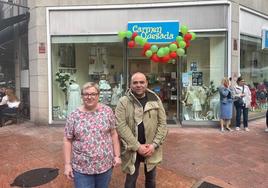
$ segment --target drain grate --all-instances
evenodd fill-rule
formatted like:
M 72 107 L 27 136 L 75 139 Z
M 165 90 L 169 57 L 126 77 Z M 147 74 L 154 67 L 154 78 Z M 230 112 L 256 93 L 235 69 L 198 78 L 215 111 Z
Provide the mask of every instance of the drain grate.
M 199 188 L 224 188 L 211 183 L 204 181 L 206 182 L 202 182 L 198 187 Z
M 55 168 L 41 168 L 37 169 L 34 169 L 23 173 L 16 177 L 14 181 L 11 185 L 11 186 L 28 187 L 33 187 L 45 184 L 51 181 L 57 177 L 59 169 Z

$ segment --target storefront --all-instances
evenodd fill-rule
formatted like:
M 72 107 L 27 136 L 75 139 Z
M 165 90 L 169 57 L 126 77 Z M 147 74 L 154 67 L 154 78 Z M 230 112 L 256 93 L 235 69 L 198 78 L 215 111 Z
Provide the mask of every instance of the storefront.
M 252 118 L 263 116 L 267 109 L 267 100 L 268 78 L 268 55 L 267 46 L 264 45 L 267 43 L 267 36 L 266 32 L 268 27 L 268 16 L 256 12 L 242 6 L 240 9 L 240 65 L 240 73 L 245 79 L 250 88 L 252 96 L 252 108 L 250 112 L 251 119 Z
M 20 100 L 23 104 L 22 108 L 22 112 L 25 119 L 30 119 L 30 108 L 29 85 L 29 70 L 28 47 L 28 23 L 30 18 L 29 9 L 26 5 L 26 1 L 21 1 L 21 4 L 17 4 L 10 2 L 0 2 L 0 88 L 4 87 L 13 89 L 16 91 L 16 95 Z
M 117 104 L 118 98 L 123 95 L 129 83 L 129 77 L 133 72 L 140 71 L 147 75 L 149 83 L 149 88 L 157 92 L 162 100 L 167 113 L 168 123 L 176 123 L 181 122 L 183 126 L 192 123 L 201 125 L 218 121 L 219 97 L 216 89 L 220 84 L 221 79 L 230 74 L 230 65 L 228 55 L 229 27 L 229 3 L 194 3 L 184 4 L 180 3 L 156 4 L 95 6 L 79 7 L 59 7 L 47 8 L 48 69 L 49 73 L 49 124 L 64 120 L 70 111 L 69 107 L 73 99 L 69 97 L 74 90 L 70 90 L 70 81 L 73 88 L 77 84 L 81 86 L 88 81 L 98 82 L 101 88 L 101 101 L 113 107 Z M 141 51 L 139 47 L 129 49 L 126 41 L 122 42 L 117 35 L 118 31 L 127 29 L 128 22 L 168 21 L 166 20 L 176 20 L 180 23 L 188 26 L 190 30 L 195 32 L 198 37 L 187 50 L 187 56 L 177 58 L 166 64 L 156 63 L 141 55 Z M 209 16 L 210 22 L 206 21 Z M 155 43 L 161 47 L 160 43 Z

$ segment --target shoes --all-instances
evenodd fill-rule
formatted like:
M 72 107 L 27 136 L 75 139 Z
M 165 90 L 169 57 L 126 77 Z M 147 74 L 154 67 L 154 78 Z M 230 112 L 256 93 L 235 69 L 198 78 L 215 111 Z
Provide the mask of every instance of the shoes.
M 234 130 L 228 127 L 226 127 L 227 130 L 231 132 L 232 131 Z
M 240 129 L 240 127 L 236 127 L 236 131 L 239 131 Z
M 249 132 L 251 130 L 247 127 L 246 126 L 245 131 Z
M 223 132 L 225 131 L 224 128 L 221 128 L 220 131 Z
M 265 132 L 268 132 L 268 128 L 267 129 L 266 127 Z

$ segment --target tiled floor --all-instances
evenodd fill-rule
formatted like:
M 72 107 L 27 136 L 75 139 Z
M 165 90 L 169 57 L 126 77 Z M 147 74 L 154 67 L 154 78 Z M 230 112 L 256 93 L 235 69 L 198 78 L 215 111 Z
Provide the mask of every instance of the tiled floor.
M 164 147 L 164 161 L 159 167 L 157 173 L 157 187 L 162 188 L 190 188 L 198 181 L 203 179 L 210 180 L 223 185 L 240 188 L 268 188 L 268 133 L 264 133 L 265 123 L 263 118 L 250 123 L 251 132 L 239 131 L 221 133 L 217 128 L 170 128 L 168 137 Z M 15 178 L 20 174 L 31 169 L 47 167 L 60 169 L 58 177 L 49 183 L 38 187 L 43 188 L 66 188 L 73 187 L 71 182 L 66 179 L 63 175 L 63 158 L 62 147 L 63 127 L 57 127 L 39 126 L 28 123 L 17 125 L 11 125 L 0 128 L 0 188 L 8 188 Z M 123 187 L 124 177 L 119 167 L 114 170 L 110 188 L 119 188 Z M 143 187 L 144 176 L 141 176 L 138 181 L 137 188 Z M 143 173 L 141 168 L 141 175 Z

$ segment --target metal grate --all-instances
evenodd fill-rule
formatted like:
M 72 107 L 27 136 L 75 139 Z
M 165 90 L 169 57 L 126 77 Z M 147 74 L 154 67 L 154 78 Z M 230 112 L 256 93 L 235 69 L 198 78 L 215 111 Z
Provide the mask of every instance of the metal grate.
M 47 183 L 51 181 L 57 177 L 59 169 L 49 168 L 41 168 L 37 169 L 34 169 L 23 173 L 16 177 L 13 183 L 9 185 L 12 185 L 10 186 L 28 187 L 33 187 L 42 185 Z
M 204 181 L 206 182 L 202 182 L 198 187 L 199 188 L 224 188 L 211 183 Z

